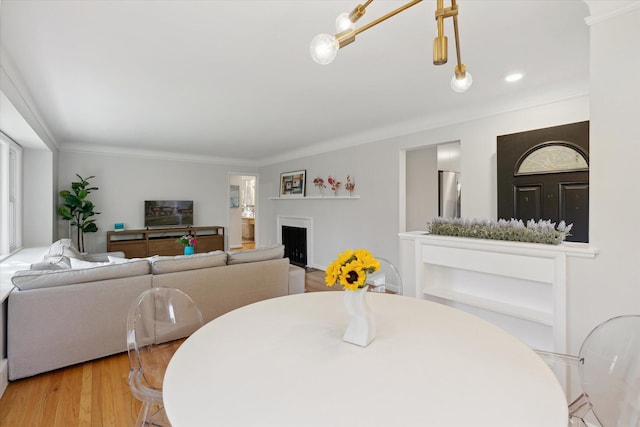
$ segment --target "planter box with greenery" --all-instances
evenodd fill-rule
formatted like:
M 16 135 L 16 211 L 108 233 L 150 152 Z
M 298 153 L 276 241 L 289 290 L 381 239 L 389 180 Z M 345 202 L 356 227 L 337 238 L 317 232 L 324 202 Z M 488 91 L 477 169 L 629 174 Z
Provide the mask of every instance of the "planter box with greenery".
M 567 225 L 562 221 L 557 225 L 550 221 L 537 221 L 529 220 L 525 225 L 522 220 L 508 220 L 501 219 L 497 222 L 488 220 L 471 220 L 456 218 L 447 218 L 437 217 L 426 227 L 429 234 L 497 240 L 550 244 L 559 244 L 568 236 L 573 224 Z

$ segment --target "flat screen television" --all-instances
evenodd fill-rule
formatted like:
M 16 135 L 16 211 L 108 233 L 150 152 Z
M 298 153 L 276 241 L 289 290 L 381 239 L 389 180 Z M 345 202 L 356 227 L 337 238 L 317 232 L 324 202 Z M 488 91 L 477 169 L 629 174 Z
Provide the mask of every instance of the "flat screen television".
M 145 227 L 184 227 L 194 225 L 193 216 L 193 201 L 181 200 L 149 200 L 145 202 L 145 216 L 144 221 Z

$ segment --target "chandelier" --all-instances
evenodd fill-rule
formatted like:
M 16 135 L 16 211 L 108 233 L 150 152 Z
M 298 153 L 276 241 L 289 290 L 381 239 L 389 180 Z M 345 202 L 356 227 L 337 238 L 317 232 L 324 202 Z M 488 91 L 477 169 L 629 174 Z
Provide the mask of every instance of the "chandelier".
M 322 34 L 315 36 L 311 42 L 310 49 L 312 58 L 318 63 L 324 65 L 329 64 L 336 56 L 339 49 L 355 41 L 357 35 L 393 16 L 421 2 L 423 0 L 413 0 L 377 19 L 356 29 L 355 24 L 365 13 L 367 8 L 374 0 L 368 0 L 363 4 L 359 4 L 349 13 L 342 13 L 336 20 L 336 35 Z M 435 13 L 435 19 L 437 23 L 437 36 L 434 40 L 433 53 L 433 65 L 441 65 L 446 63 L 448 59 L 448 41 L 444 33 L 444 19 L 452 16 L 456 48 L 457 64 L 454 69 L 454 75 L 451 81 L 451 88 L 457 92 L 464 92 L 471 86 L 472 80 L 471 74 L 466 71 L 466 67 L 461 61 L 458 25 L 458 7 L 455 0 L 451 0 L 451 7 L 444 8 L 444 0 L 437 0 L 437 7 Z

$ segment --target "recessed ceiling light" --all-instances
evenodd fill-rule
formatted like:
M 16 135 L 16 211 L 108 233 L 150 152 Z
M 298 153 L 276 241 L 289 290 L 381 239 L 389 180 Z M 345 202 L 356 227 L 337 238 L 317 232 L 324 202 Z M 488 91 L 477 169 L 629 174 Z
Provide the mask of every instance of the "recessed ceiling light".
M 524 75 L 523 74 L 523 73 L 516 72 L 508 75 L 505 77 L 505 81 L 510 83 L 518 81 L 522 79 Z

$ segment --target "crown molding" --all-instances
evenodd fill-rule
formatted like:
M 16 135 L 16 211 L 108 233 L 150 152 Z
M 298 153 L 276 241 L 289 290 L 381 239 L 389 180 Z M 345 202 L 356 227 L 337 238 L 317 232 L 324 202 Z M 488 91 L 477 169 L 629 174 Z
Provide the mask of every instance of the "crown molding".
M 0 45 L 0 91 L 16 112 L 20 117 L 33 131 L 42 144 L 42 148 L 53 151 L 59 148 L 57 143 L 42 117 L 34 106 L 36 104 L 32 100 L 26 87 L 20 78 L 12 59 L 5 49 Z
M 195 155 L 173 152 L 153 150 L 135 149 L 124 147 L 76 143 L 65 143 L 60 145 L 59 152 L 66 152 L 84 153 L 147 159 L 195 162 L 211 164 L 257 168 L 259 166 L 257 162 L 244 159 L 230 158 L 225 158 L 202 155 Z
M 586 24 L 590 26 L 625 14 L 633 10 L 640 9 L 640 1 L 636 0 L 630 1 L 612 1 L 590 0 L 584 0 L 587 5 L 588 5 L 591 15 L 585 19 Z
M 283 162 L 326 153 L 364 144 L 379 142 L 395 138 L 399 138 L 418 133 L 483 119 L 499 115 L 586 97 L 590 96 L 588 92 L 578 90 L 574 92 L 548 99 L 530 98 L 497 105 L 492 108 L 484 108 L 480 110 L 473 107 L 456 111 L 456 115 L 445 114 L 400 122 L 384 127 L 375 128 L 319 143 L 313 146 L 291 151 L 286 154 L 263 159 L 259 162 L 258 166 L 263 167 Z

